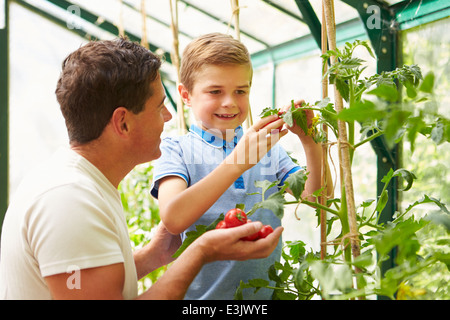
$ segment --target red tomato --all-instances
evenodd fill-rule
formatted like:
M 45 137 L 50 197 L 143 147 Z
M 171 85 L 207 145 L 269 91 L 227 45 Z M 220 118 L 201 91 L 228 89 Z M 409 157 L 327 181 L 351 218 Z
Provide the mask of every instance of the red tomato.
M 236 227 L 247 223 L 247 217 L 244 211 L 240 209 L 236 208 L 229 210 L 226 214 L 224 220 L 226 224 L 226 227 L 229 228 Z
M 241 240 L 248 241 L 254 241 L 258 239 L 259 237 L 259 232 L 257 232 L 253 234 L 242 238 Z
M 258 233 L 259 238 L 264 238 L 268 236 L 269 234 L 273 232 L 273 228 L 269 225 L 264 225 Z
M 226 225 L 225 221 L 223 220 L 219 222 L 217 223 L 219 224 L 217 224 L 215 229 L 223 229 L 227 228 Z

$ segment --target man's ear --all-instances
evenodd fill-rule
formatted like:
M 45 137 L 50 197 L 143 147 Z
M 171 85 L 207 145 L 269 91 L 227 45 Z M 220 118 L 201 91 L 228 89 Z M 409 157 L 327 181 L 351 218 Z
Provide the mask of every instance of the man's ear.
M 188 89 L 183 85 L 185 84 L 180 83 L 178 86 L 178 91 L 182 99 L 186 106 L 190 107 L 190 95 Z
M 114 130 L 114 132 L 120 136 L 124 137 L 128 136 L 130 128 L 129 119 L 130 121 L 129 115 L 130 111 L 123 107 L 119 107 L 115 109 L 111 118 L 110 124 L 111 124 Z

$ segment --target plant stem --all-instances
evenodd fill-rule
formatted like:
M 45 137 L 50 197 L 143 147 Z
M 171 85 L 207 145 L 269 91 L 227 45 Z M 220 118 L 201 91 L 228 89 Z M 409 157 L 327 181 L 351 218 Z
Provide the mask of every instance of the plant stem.
M 354 150 L 355 149 L 366 143 L 371 141 L 380 136 L 384 134 L 384 132 L 382 131 L 377 131 L 376 133 L 354 145 L 353 146 Z
M 339 216 L 339 212 L 326 206 L 321 204 L 317 202 L 313 202 L 305 200 L 301 200 L 300 202 L 315 208 L 321 209 L 333 214 Z M 299 202 L 300 201 L 291 201 L 283 203 L 286 205 L 291 204 L 298 204 Z

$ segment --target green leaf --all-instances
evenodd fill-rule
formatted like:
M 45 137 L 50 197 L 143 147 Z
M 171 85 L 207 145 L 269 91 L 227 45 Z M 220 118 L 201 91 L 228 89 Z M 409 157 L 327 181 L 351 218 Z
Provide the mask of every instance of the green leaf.
M 375 234 L 374 241 L 377 250 L 380 254 L 382 256 L 388 253 L 395 247 L 399 245 L 412 238 L 415 233 L 426 225 L 428 222 L 424 220 L 414 221 L 413 217 L 408 219 L 397 223 L 396 224 L 388 223 L 387 228 L 376 235 Z
M 254 294 L 255 293 L 260 289 L 269 285 L 269 281 L 262 279 L 250 279 L 248 283 L 244 283 L 241 279 L 240 284 L 235 293 L 234 299 L 237 300 L 243 300 L 243 289 L 255 288 Z
M 263 109 L 260 115 L 260 118 L 264 118 L 269 116 L 271 115 L 278 114 L 278 112 L 279 110 L 275 108 L 268 107 Z
M 428 93 L 433 93 L 434 83 L 435 78 L 433 73 L 431 72 L 430 72 L 426 74 L 419 88 L 420 91 Z
M 447 140 L 448 142 L 448 137 L 446 137 L 446 133 L 449 129 L 445 127 L 449 127 L 448 123 L 445 123 L 443 119 L 439 118 L 436 122 L 434 126 L 432 127 L 430 135 L 432 140 L 438 145 L 442 143 Z
M 340 65 L 342 68 L 351 69 L 356 68 L 362 65 L 363 61 L 364 63 L 365 61 L 359 58 L 353 57 L 347 57 L 349 58 L 345 58 L 340 61 Z
M 273 181 L 273 182 L 266 180 L 262 180 L 264 181 L 256 181 L 255 180 L 254 185 L 256 188 L 260 188 L 262 189 L 261 193 L 263 201 L 265 198 L 265 194 L 269 189 L 278 185 L 279 181 Z
M 335 80 L 336 87 L 344 100 L 347 102 L 349 102 L 349 86 L 346 81 L 338 77 Z
M 386 85 L 382 84 L 384 85 L 380 85 L 374 89 L 371 90 L 366 93 L 369 94 L 374 95 L 384 100 L 391 102 L 396 102 L 398 99 L 398 92 L 396 88 L 392 86 Z
M 381 119 L 385 115 L 385 111 L 378 109 L 374 103 L 368 100 L 365 100 L 354 103 L 351 108 L 347 108 L 342 110 L 337 116 L 340 119 L 346 121 L 352 121 L 365 122 L 377 119 Z
M 382 178 L 381 182 L 384 182 L 385 184 L 389 182 L 392 178 L 394 174 L 394 172 L 392 168 L 391 168 L 387 174 Z
M 417 91 L 413 84 L 409 82 L 405 82 L 404 85 L 406 88 L 406 92 L 408 97 L 412 99 L 414 99 L 417 95 Z
M 220 213 L 220 216 L 213 222 L 209 225 L 208 226 L 202 225 L 196 225 L 196 230 L 194 231 L 190 231 L 186 233 L 186 238 L 181 245 L 178 250 L 174 253 L 172 257 L 175 258 L 179 257 L 186 248 L 207 231 L 215 229 L 216 226 L 218 222 L 222 221 L 224 219 L 224 215 Z
M 385 115 L 388 117 L 388 118 L 384 128 L 384 133 L 388 147 L 392 148 L 397 141 L 401 138 L 405 131 L 404 126 L 408 119 L 412 115 L 412 111 L 400 110 L 393 110 Z
M 381 213 L 385 206 L 386 206 L 388 199 L 388 191 L 386 190 L 384 190 L 380 196 L 378 200 L 377 205 L 375 211 L 379 213 Z
M 334 108 L 333 103 L 330 102 L 330 98 L 328 97 L 316 103 L 317 107 L 321 109 L 321 115 L 325 120 L 330 127 L 336 132 L 338 131 L 337 116 L 337 114 Z
M 399 169 L 394 172 L 393 176 L 401 176 L 407 182 L 407 186 L 405 188 L 401 189 L 398 190 L 400 191 L 408 191 L 412 186 L 414 180 L 418 178 L 411 172 L 405 169 Z
M 362 204 L 361 205 L 362 208 L 366 208 L 370 206 L 375 200 L 376 199 L 367 199 L 369 200 L 364 200 Z
M 284 215 L 284 203 L 286 202 L 284 196 L 280 193 L 282 192 L 276 192 L 272 194 L 265 200 L 254 205 L 259 209 L 267 209 L 271 211 L 280 219 L 282 219 Z
M 446 229 L 449 234 L 450 232 L 450 214 L 446 213 L 445 213 L 434 212 L 429 214 L 424 218 L 425 220 L 433 222 L 433 223 L 443 225 Z
M 300 170 L 292 174 L 285 180 L 285 184 L 287 184 L 290 189 L 291 190 L 294 197 L 298 200 L 300 199 L 302 193 L 303 193 L 307 179 L 307 177 L 308 173 L 303 170 Z
M 366 268 L 372 265 L 373 263 L 373 256 L 371 252 L 372 251 L 367 251 L 356 257 L 352 263 L 353 265 L 362 269 L 362 268 Z
M 288 125 L 292 127 L 294 120 L 297 125 L 299 125 L 302 130 L 306 133 L 308 132 L 308 127 L 306 114 L 304 110 L 299 108 L 295 108 L 294 106 L 294 102 L 293 100 L 291 101 L 292 107 L 296 109 L 292 111 L 291 110 L 292 120 L 292 124 L 288 123 L 288 121 L 284 118 L 283 118 Z M 285 117 L 289 114 L 287 113 L 286 112 Z
M 446 208 L 445 204 L 441 203 L 438 199 L 431 197 L 427 196 L 429 195 L 424 195 L 422 198 L 416 201 L 409 206 L 408 207 L 405 211 L 404 214 L 408 213 L 411 209 L 412 210 L 415 206 L 427 203 L 433 203 L 439 207 L 441 211 L 447 214 L 450 214 L 449 210 Z

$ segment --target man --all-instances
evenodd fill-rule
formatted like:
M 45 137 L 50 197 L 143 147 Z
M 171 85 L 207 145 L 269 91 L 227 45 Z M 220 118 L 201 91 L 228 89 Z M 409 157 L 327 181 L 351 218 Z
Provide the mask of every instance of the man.
M 172 264 L 161 278 L 146 292 L 137 297 L 137 280 L 155 269 L 172 261 L 171 257 L 180 244 L 180 236 L 172 236 L 161 224 L 151 242 L 136 252 L 131 252 L 126 223 L 117 189 L 120 182 L 137 164 L 150 161 L 160 156 L 159 143 L 164 124 L 172 117 L 164 105 L 165 95 L 159 73 L 161 62 L 159 58 L 144 48 L 125 39 L 90 42 L 68 56 L 63 63 L 61 75 L 57 85 L 56 93 L 69 135 L 70 147 L 59 151 L 21 184 L 7 211 L 2 230 L 0 268 L 0 298 L 8 299 L 182 299 L 188 287 L 204 264 L 218 260 L 243 260 L 267 257 L 276 247 L 283 228 L 277 228 L 269 237 L 253 242 L 239 240 L 258 231 L 262 225 L 258 222 L 231 229 L 209 231 L 198 239 Z

